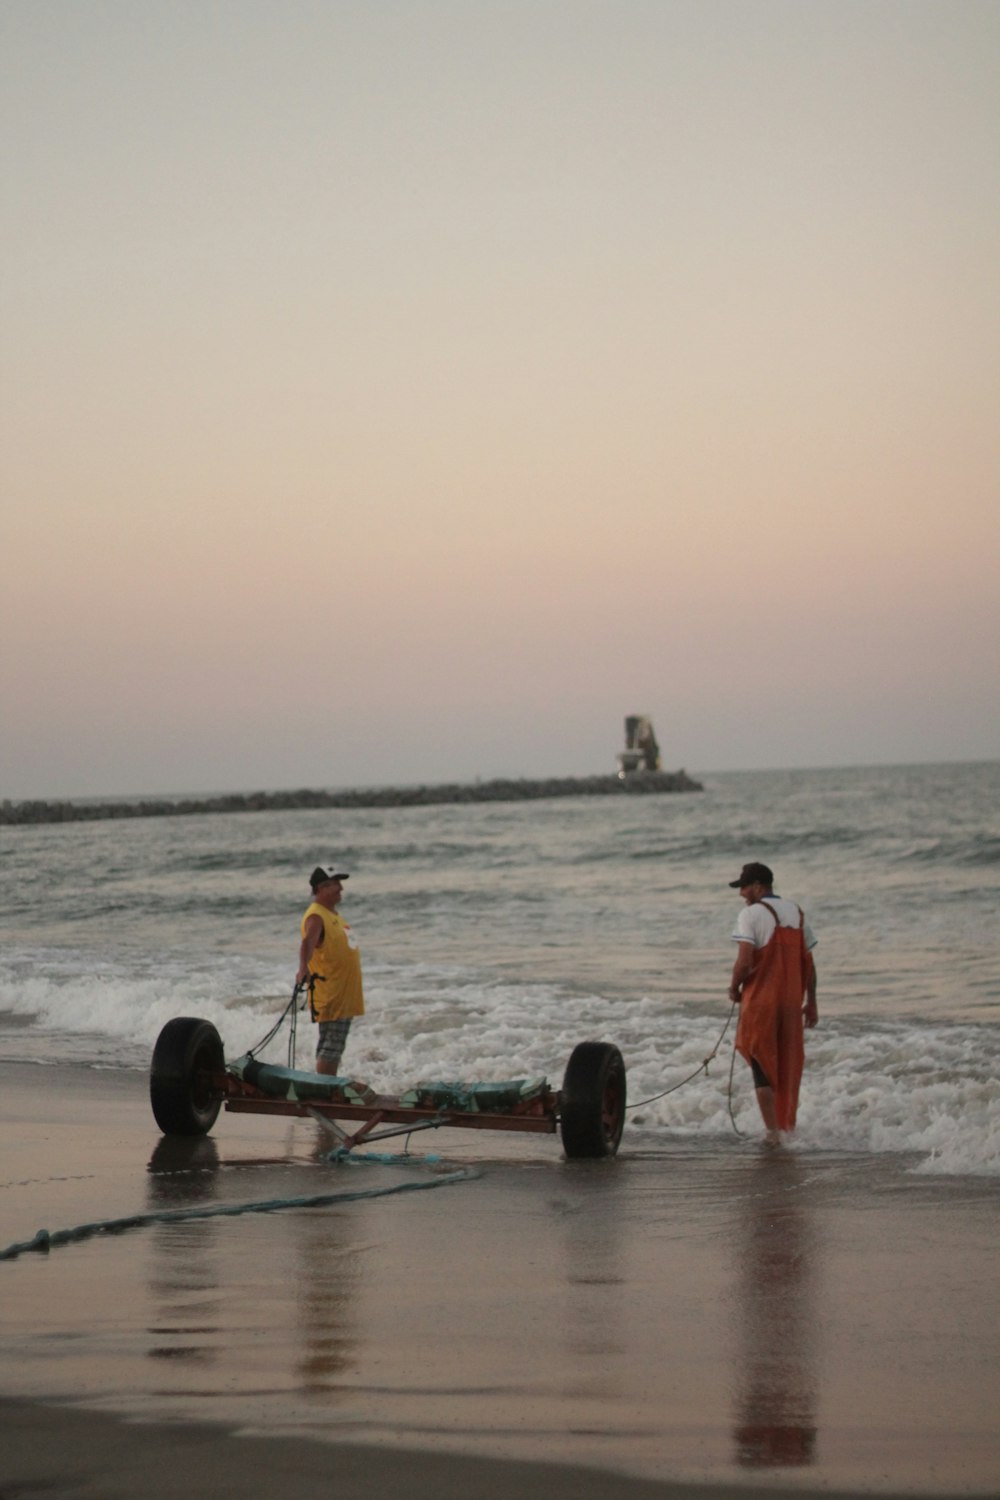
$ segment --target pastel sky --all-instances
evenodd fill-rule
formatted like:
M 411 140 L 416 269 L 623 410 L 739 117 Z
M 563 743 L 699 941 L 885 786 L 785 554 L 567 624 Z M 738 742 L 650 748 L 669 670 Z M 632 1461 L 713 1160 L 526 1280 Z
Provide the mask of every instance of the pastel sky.
M 626 712 L 651 714 L 667 766 L 698 770 L 988 758 L 1000 754 L 1000 8 L 993 0 L 86 0 L 2 0 L 3 270 L 0 795 L 14 798 L 376 784 L 613 771 Z

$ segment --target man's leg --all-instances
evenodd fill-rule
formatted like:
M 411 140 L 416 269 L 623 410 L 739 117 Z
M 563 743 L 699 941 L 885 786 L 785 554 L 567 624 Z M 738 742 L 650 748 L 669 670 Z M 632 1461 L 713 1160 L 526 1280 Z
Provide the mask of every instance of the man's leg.
M 316 1059 L 316 1073 L 337 1076 L 345 1047 L 350 1026 L 350 1019 L 319 1023 L 319 1034 Z
M 779 1138 L 779 1129 L 777 1121 L 775 1099 L 773 1090 L 768 1086 L 756 1089 L 756 1096 L 761 1116 L 767 1132 L 767 1139 L 769 1143 L 776 1143 Z
M 769 1144 L 776 1144 L 780 1139 L 774 1091 L 766 1075 L 756 1059 L 751 1059 L 751 1065 L 757 1102 L 766 1131 L 766 1139 Z

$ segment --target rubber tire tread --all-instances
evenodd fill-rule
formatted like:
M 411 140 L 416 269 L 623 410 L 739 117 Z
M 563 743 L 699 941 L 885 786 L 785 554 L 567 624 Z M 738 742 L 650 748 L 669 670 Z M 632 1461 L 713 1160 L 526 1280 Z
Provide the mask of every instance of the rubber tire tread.
M 572 1159 L 592 1159 L 612 1156 L 617 1153 L 624 1125 L 626 1101 L 626 1070 L 620 1050 L 612 1044 L 589 1041 L 578 1044 L 574 1049 L 566 1066 L 560 1103 L 560 1132 L 566 1157 Z
M 221 1096 L 207 1092 L 203 1080 L 205 1072 L 220 1072 L 224 1067 L 224 1051 L 220 1034 L 211 1022 L 197 1018 L 179 1017 L 168 1022 L 161 1031 L 153 1051 L 150 1073 L 150 1098 L 154 1118 L 164 1133 L 185 1136 L 205 1135 L 211 1130 L 221 1107 Z

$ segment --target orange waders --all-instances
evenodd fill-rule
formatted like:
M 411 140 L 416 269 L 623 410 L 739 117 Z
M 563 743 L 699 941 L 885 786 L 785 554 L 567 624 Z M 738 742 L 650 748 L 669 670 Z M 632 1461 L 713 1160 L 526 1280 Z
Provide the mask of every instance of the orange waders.
M 742 991 L 735 1047 L 749 1064 L 754 1059 L 774 1091 L 778 1128 L 791 1131 L 795 1125 L 798 1097 L 804 1062 L 804 1025 L 802 1011 L 812 960 L 804 941 L 802 910 L 798 928 L 776 926 L 770 940 L 756 953 L 755 966 Z

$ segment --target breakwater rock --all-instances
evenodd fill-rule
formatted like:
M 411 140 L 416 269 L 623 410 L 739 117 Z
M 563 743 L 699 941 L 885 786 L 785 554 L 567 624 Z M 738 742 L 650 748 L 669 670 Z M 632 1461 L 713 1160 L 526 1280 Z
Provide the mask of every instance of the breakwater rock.
M 675 772 L 649 772 L 621 778 L 616 775 L 539 779 L 500 779 L 467 783 L 335 791 L 309 790 L 222 795 L 202 798 L 141 800 L 136 802 L 4 801 L 0 806 L 0 824 L 31 824 L 128 818 L 329 808 L 402 807 L 451 803 L 508 802 L 567 797 L 617 795 L 622 796 L 703 791 L 703 786 L 682 770 Z

